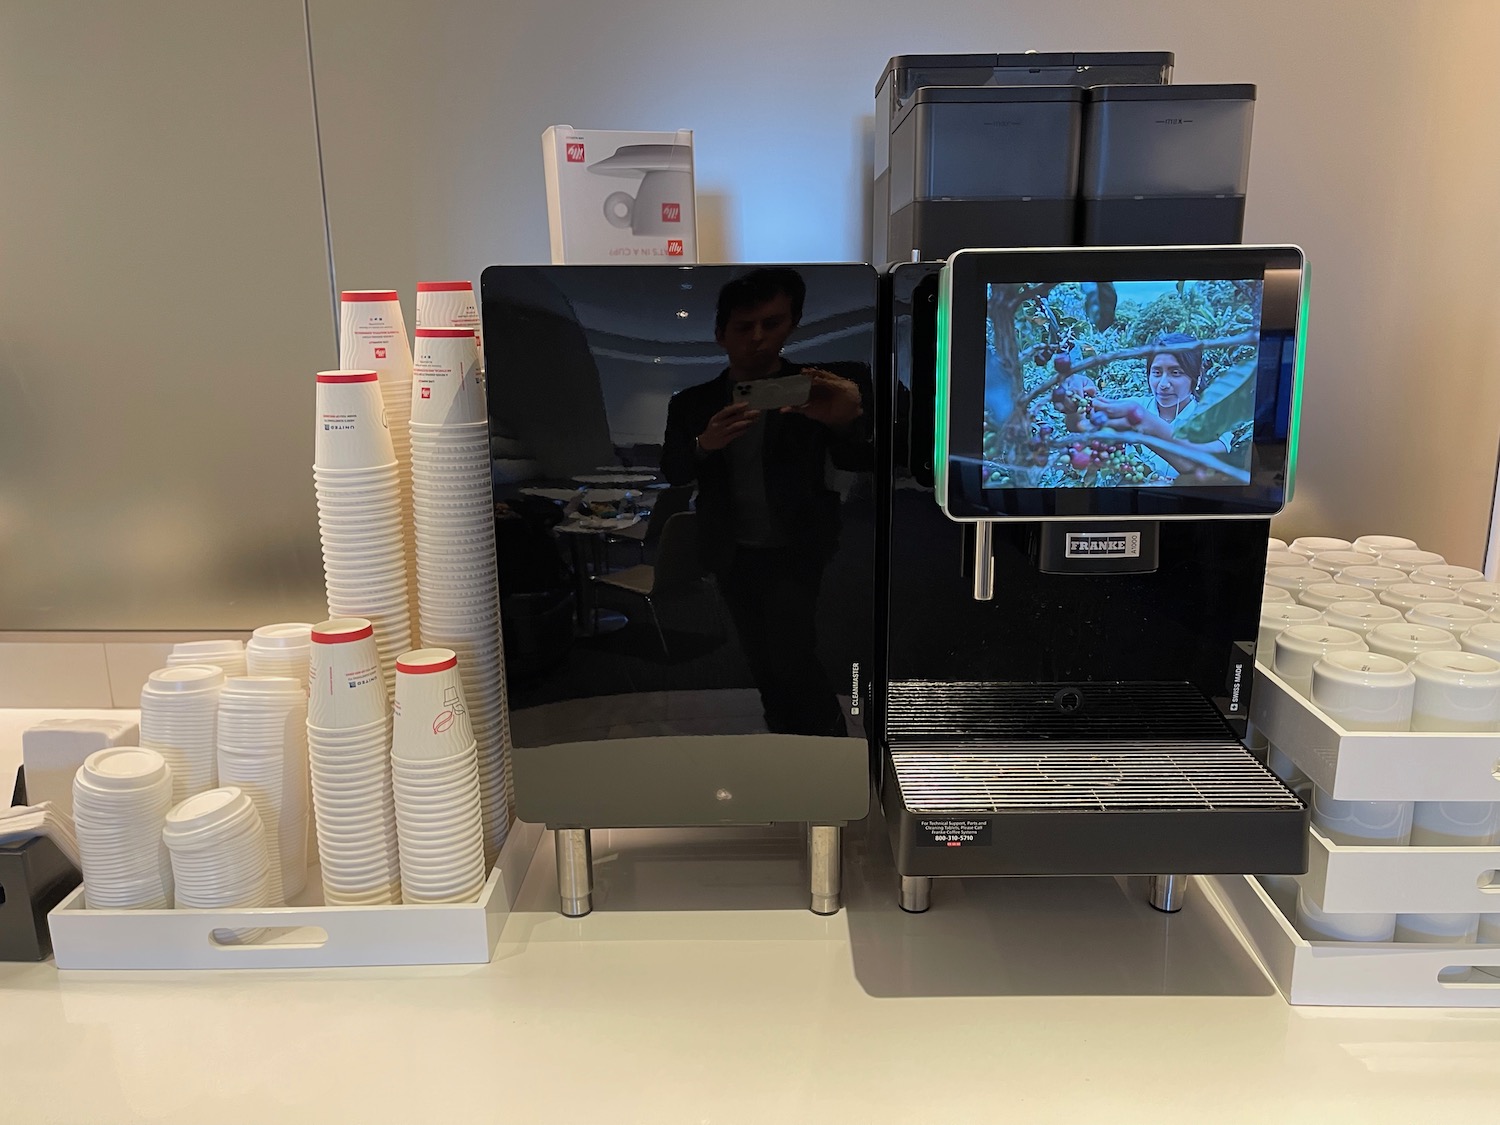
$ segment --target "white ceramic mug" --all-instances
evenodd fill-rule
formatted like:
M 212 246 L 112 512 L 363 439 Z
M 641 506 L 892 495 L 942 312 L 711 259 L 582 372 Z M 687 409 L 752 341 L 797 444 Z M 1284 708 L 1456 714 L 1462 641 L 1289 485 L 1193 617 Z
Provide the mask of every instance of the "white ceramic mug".
M 1340 846 L 1376 846 L 1405 847 L 1409 842 L 1412 830 L 1413 807 L 1411 802 L 1349 801 L 1334 799 L 1319 788 L 1314 788 L 1312 804 L 1312 822 L 1324 836 Z
M 1324 611 L 1337 602 L 1361 602 L 1376 603 L 1377 599 L 1374 592 L 1366 588 L 1330 581 L 1310 585 L 1299 591 L 1296 596 L 1299 603 Z
M 1257 639 L 1256 659 L 1269 668 L 1274 664 L 1274 643 L 1276 635 L 1289 626 L 1322 623 L 1323 617 L 1319 612 L 1308 607 L 1296 604 L 1263 603 Z
M 1296 909 L 1295 925 L 1301 936 L 1311 941 L 1391 942 L 1396 926 L 1397 916 L 1393 914 L 1367 914 L 1363 913 L 1335 914 L 1325 913 L 1309 900 L 1305 890 L 1299 888 Z
M 1354 566 L 1343 568 L 1339 573 L 1336 580 L 1342 583 L 1364 587 L 1378 592 L 1406 581 L 1406 575 L 1401 570 L 1374 564 L 1363 566 Z
M 1412 660 L 1411 670 L 1416 679 L 1413 707 L 1412 729 L 1432 731 L 1500 731 L 1500 661 L 1480 654 L 1448 651 L 1433 651 L 1420 654 Z
M 1324 612 L 1324 622 L 1330 625 L 1351 630 L 1365 638 L 1379 624 L 1404 624 L 1404 618 L 1399 610 L 1375 601 L 1341 601 L 1329 606 Z
M 1476 941 L 1479 918 L 1479 914 L 1398 914 L 1396 918 L 1396 924 L 1393 937 L 1395 942 L 1446 944 L 1472 944 Z
M 1477 607 L 1451 602 L 1424 603 L 1405 614 L 1408 621 L 1415 624 L 1422 624 L 1444 629 L 1460 640 L 1465 632 L 1475 625 L 1488 622 L 1489 618 L 1488 612 Z
M 1305 696 L 1309 694 L 1313 665 L 1327 653 L 1335 651 L 1366 651 L 1365 643 L 1358 633 L 1325 625 L 1293 625 L 1281 631 L 1276 637 L 1274 647 L 1274 669 L 1277 675 L 1296 691 Z
M 1364 637 L 1369 650 L 1409 663 L 1419 654 L 1431 651 L 1458 651 L 1458 642 L 1447 630 L 1408 622 L 1379 624 Z
M 1287 547 L 1290 552 L 1310 557 L 1323 552 L 1351 550 L 1352 544 L 1347 540 L 1335 537 L 1317 536 L 1305 536 L 1294 539 Z
M 1463 651 L 1489 656 L 1493 659 L 1500 659 L 1500 624 L 1492 620 L 1472 626 L 1458 638 Z
M 1290 604 L 1296 604 L 1296 599 L 1292 592 L 1280 587 L 1263 584 L 1263 605 L 1271 603 Z
M 1417 802 L 1414 809 L 1410 842 L 1412 846 L 1431 847 L 1490 847 L 1500 842 L 1500 804 L 1489 802 Z
M 1310 682 L 1310 698 L 1318 708 L 1346 730 L 1408 730 L 1410 726 L 1416 679 L 1401 659 L 1372 652 L 1334 651 L 1326 654 L 1313 665 Z

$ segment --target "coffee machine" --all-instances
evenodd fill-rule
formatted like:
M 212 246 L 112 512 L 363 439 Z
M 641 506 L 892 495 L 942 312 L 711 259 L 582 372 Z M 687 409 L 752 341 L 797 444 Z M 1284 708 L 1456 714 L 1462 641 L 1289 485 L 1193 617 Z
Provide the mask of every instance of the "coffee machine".
M 1305 871 L 1307 810 L 1243 745 L 1269 521 L 1292 493 L 1305 304 L 1305 263 L 1295 247 L 1217 246 L 1163 249 L 1080 248 L 960 251 L 944 263 L 901 264 L 885 274 L 883 315 L 891 378 L 878 397 L 877 666 L 871 712 L 877 781 L 907 911 L 927 909 L 932 878 L 948 875 L 1149 875 L 1153 906 L 1179 909 L 1188 873 Z

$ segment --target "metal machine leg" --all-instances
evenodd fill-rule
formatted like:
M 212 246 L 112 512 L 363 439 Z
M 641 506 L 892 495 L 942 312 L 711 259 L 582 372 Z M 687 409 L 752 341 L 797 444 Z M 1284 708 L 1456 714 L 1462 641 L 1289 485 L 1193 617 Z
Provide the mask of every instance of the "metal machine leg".
M 899 904 L 902 910 L 912 913 L 926 912 L 930 907 L 931 877 L 911 876 L 901 876 Z
M 808 850 L 811 875 L 811 911 L 820 915 L 833 915 L 841 909 L 841 830 L 838 826 L 810 825 L 808 839 Z
M 560 900 L 560 912 L 566 917 L 583 917 L 592 911 L 592 866 L 590 831 L 585 828 L 562 829 L 554 829 L 557 874 Z
M 1151 906 L 1162 912 L 1173 913 L 1181 910 L 1189 882 L 1189 875 L 1157 875 L 1150 877 L 1149 902 Z

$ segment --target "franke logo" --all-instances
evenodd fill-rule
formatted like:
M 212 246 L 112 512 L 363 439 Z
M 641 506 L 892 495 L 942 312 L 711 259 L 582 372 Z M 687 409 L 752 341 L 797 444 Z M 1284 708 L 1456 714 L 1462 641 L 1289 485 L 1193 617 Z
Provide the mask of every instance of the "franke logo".
M 585 161 L 585 149 L 584 142 L 570 142 L 566 144 L 566 161 L 572 163 L 580 163 Z
M 1140 556 L 1140 534 L 1136 532 L 1122 533 L 1070 533 L 1066 534 L 1065 558 L 1101 557 L 1124 558 L 1135 558 Z
M 671 203 L 665 202 L 661 204 L 661 221 L 676 223 L 681 221 L 681 208 L 680 203 Z

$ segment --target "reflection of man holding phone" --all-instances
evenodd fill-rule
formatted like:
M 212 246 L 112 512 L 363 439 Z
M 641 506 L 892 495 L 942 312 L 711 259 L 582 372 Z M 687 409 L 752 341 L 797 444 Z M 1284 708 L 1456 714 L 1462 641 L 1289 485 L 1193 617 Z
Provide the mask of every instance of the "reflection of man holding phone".
M 845 735 L 846 728 L 834 687 L 816 655 L 816 606 L 823 571 L 839 544 L 839 496 L 826 483 L 827 464 L 858 471 L 871 468 L 870 442 L 859 383 L 830 371 L 789 363 L 780 352 L 801 318 L 807 286 L 793 268 L 764 268 L 735 279 L 720 290 L 714 336 L 730 364 L 716 379 L 678 392 L 669 404 L 661 471 L 673 486 L 698 482 L 697 525 L 704 564 L 713 572 L 731 615 L 762 700 L 768 727 L 774 734 Z

